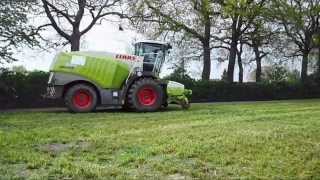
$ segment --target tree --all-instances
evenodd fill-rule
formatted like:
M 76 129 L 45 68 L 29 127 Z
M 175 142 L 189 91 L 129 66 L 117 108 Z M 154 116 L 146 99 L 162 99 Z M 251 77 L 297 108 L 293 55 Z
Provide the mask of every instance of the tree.
M 320 74 L 320 29 L 318 29 L 318 31 L 314 38 L 314 43 L 316 47 L 318 49 L 318 53 L 317 68 L 317 73 Z
M 318 51 L 318 72 L 320 75 L 320 46 L 319 44 Z
M 282 25 L 285 32 L 287 36 L 296 46 L 296 50 L 292 54 L 292 56 L 302 56 L 301 77 L 302 82 L 305 82 L 307 79 L 308 71 L 309 55 L 314 45 L 312 39 L 317 32 L 320 27 L 320 0 L 274 0 L 273 3 L 272 9 L 275 9 L 272 13 L 273 17 L 277 19 L 280 25 Z
M 273 27 L 273 25 L 268 23 L 268 22 L 264 16 L 261 16 L 256 18 L 260 19 L 258 20 L 253 23 L 248 31 L 245 36 L 246 41 L 245 43 L 251 47 L 254 53 L 254 59 L 256 63 L 256 82 L 261 82 L 262 78 L 262 59 L 271 53 L 268 50 L 270 51 L 270 49 L 274 51 L 276 47 L 280 45 L 275 45 L 279 43 L 277 40 L 279 32 L 277 27 Z M 269 49 L 267 50 L 264 49 Z
M 13 66 L 11 69 L 12 72 L 17 73 L 23 74 L 27 74 L 28 72 L 26 68 L 24 66 L 20 65 L 21 66 Z
M 169 32 L 178 33 L 183 33 L 184 37 L 195 40 L 201 44 L 202 50 L 203 64 L 202 79 L 206 80 L 210 80 L 211 66 L 211 50 L 210 43 L 212 32 L 212 27 L 214 24 L 216 15 L 220 13 L 220 6 L 212 0 L 161 0 L 157 1 L 145 0 L 138 0 L 133 2 L 134 10 L 135 14 L 141 14 L 140 18 L 138 21 L 143 23 L 154 24 L 150 26 L 154 28 L 156 27 L 157 31 L 154 33 L 160 34 Z
M 318 72 L 320 75 L 320 45 L 318 48 Z
M 228 74 L 226 69 L 225 68 L 222 74 L 221 79 L 221 80 L 225 82 L 229 81 L 228 80 Z
M 261 82 L 262 68 L 262 59 L 268 54 L 261 51 L 260 48 L 262 45 L 262 39 L 258 32 L 259 30 L 257 27 L 254 31 L 254 33 L 250 35 L 251 41 L 251 46 L 253 49 L 255 55 L 256 67 L 256 82 Z
M 28 20 L 27 15 L 28 12 L 31 8 L 34 1 L 32 0 L 1 0 L 0 3 L 0 62 L 10 62 L 16 60 L 13 56 L 16 50 L 24 46 L 32 47 L 40 45 L 37 39 L 39 35 L 40 28 L 38 29 L 28 24 Z
M 239 71 L 239 83 L 243 83 L 243 79 L 244 71 L 242 59 L 243 49 L 244 43 L 242 39 L 242 37 L 239 42 L 239 49 L 237 49 L 237 56 Z
M 107 16 L 115 16 L 124 17 L 123 13 L 119 11 L 120 7 L 121 0 L 41 0 L 44 11 L 46 15 L 50 22 L 50 24 L 60 36 L 64 38 L 71 46 L 71 51 L 78 51 L 80 48 L 80 41 L 82 36 L 87 33 L 100 21 Z M 84 25 L 84 19 L 88 17 L 92 18 L 88 24 Z M 81 30 L 81 25 L 86 26 Z
M 225 32 L 226 36 L 222 38 L 218 36 L 214 36 L 214 39 L 218 40 L 229 46 L 227 49 L 229 50 L 228 74 L 227 78 L 229 83 L 234 81 L 234 71 L 238 50 L 239 41 L 240 41 L 245 33 L 258 15 L 259 15 L 262 8 L 264 6 L 265 0 L 256 1 L 254 0 L 240 0 L 242 1 L 234 0 L 227 0 L 223 2 L 224 12 L 224 16 L 226 27 L 222 29 L 228 32 Z M 240 59 L 241 61 L 241 56 Z
M 186 67 L 187 65 L 184 58 L 180 58 L 182 59 L 179 59 L 178 63 L 174 64 L 173 67 L 174 71 L 169 75 L 163 78 L 165 79 L 182 83 L 187 87 L 191 87 L 194 85 L 192 85 L 195 81 L 194 79 L 189 76 L 186 70 Z
M 287 70 L 284 66 L 277 64 L 275 64 L 270 67 L 266 68 L 263 77 L 263 81 L 271 83 L 274 82 L 282 82 L 287 81 L 290 73 L 288 69 Z
M 165 79 L 177 81 L 179 82 L 184 81 L 193 81 L 193 79 L 186 73 L 185 69 L 181 66 L 177 66 L 172 73 L 164 78 Z

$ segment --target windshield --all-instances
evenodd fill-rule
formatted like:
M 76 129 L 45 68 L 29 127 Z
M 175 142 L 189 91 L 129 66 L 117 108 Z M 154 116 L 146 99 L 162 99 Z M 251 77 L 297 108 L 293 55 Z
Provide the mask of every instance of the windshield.
M 143 44 L 142 47 L 138 48 L 138 51 L 140 51 L 135 53 L 140 56 L 145 56 L 146 59 L 147 57 L 147 61 L 152 62 L 155 60 L 158 54 L 163 52 L 163 48 L 162 45 L 154 44 Z
M 144 57 L 144 61 L 143 70 L 145 71 L 157 73 L 160 71 L 162 65 L 165 58 L 165 48 L 163 44 L 147 43 L 137 43 L 135 49 L 135 55 L 142 56 Z

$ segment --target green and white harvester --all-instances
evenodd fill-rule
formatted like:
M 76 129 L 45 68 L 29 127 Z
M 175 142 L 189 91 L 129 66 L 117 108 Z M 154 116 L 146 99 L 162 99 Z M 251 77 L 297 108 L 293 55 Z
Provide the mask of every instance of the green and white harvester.
M 171 48 L 170 44 L 154 41 L 143 41 L 135 44 L 135 51 L 134 55 L 119 54 L 103 52 L 77 52 L 59 53 L 54 60 L 51 66 L 48 87 L 47 97 L 56 99 L 63 98 L 68 109 L 72 112 L 91 112 L 95 110 L 97 106 L 121 107 L 140 112 L 152 112 L 168 106 L 168 104 L 179 104 L 184 108 L 189 108 L 189 103 L 188 96 L 191 95 L 191 91 L 184 88 L 182 84 L 175 82 L 163 80 L 159 79 L 159 74 L 167 53 Z

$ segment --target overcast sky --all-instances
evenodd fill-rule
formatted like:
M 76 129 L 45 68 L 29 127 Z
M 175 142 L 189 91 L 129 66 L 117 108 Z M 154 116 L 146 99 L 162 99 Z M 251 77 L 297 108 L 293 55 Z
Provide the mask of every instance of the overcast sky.
M 130 46 L 133 41 L 138 38 L 142 38 L 142 36 L 134 32 L 129 30 L 123 31 L 119 31 L 119 27 L 115 23 L 107 22 L 102 25 L 98 25 L 96 26 L 82 38 L 81 50 L 106 51 L 114 52 L 119 53 L 124 53 Z M 56 53 L 60 51 L 69 51 L 69 47 L 66 47 L 55 50 L 49 52 L 45 51 L 33 50 L 26 48 L 20 53 L 16 56 L 19 60 L 18 62 L 14 62 L 9 66 L 23 65 L 29 70 L 39 70 L 48 71 L 52 60 Z M 52 34 L 56 34 L 52 29 Z
M 124 53 L 128 52 L 134 42 L 138 40 L 146 40 L 147 38 L 142 35 L 137 33 L 132 30 L 125 29 L 124 31 L 119 31 L 119 22 L 110 22 L 104 21 L 103 25 L 97 25 L 90 31 L 86 35 L 82 37 L 81 50 L 88 51 L 105 51 L 119 53 Z M 23 49 L 23 51 L 15 56 L 19 61 L 6 65 L 10 67 L 21 65 L 25 66 L 29 71 L 36 70 L 49 71 L 49 68 L 54 57 L 58 52 L 63 51 L 69 51 L 69 47 L 65 47 L 59 49 L 48 52 L 47 51 L 31 50 L 27 48 Z M 219 63 L 216 61 L 212 61 L 212 66 L 211 79 L 220 79 L 223 72 L 227 67 L 227 62 L 223 63 Z M 198 62 L 193 62 L 188 65 L 188 71 L 190 75 L 194 78 L 199 79 L 201 76 L 202 67 L 202 63 L 197 61 Z M 169 75 L 172 71 L 172 65 L 170 62 L 166 62 L 162 70 L 161 76 Z M 248 67 L 245 67 L 245 74 L 244 76 L 246 80 L 250 73 L 248 72 L 253 70 Z M 52 29 L 45 34 L 49 34 L 52 36 L 56 36 L 56 32 Z M 238 79 L 238 69 L 236 65 L 235 72 L 235 79 Z M 213 56 L 215 53 L 213 51 Z
M 82 38 L 81 50 L 88 51 L 105 51 L 119 53 L 125 53 L 129 51 L 135 41 L 140 40 L 146 40 L 147 38 L 142 35 L 135 32 L 131 30 L 126 29 L 123 31 L 119 31 L 119 23 L 105 22 L 101 25 L 97 25 Z M 48 51 L 32 50 L 28 48 L 23 49 L 21 53 L 16 54 L 15 57 L 20 60 L 6 65 L 5 66 L 9 67 L 22 65 L 31 71 L 36 70 L 48 71 L 52 61 L 54 57 L 58 52 L 63 51 L 69 51 L 69 47 L 61 47 L 60 49 Z M 200 62 L 196 62 L 189 64 L 189 71 L 191 75 L 195 78 L 200 78 L 202 66 Z M 215 79 L 220 78 L 224 68 L 221 68 L 221 64 L 213 63 L 213 69 L 217 69 L 218 66 L 220 71 L 213 71 L 212 76 Z M 169 74 L 173 70 L 169 67 L 172 67 L 172 63 L 166 62 L 162 70 L 162 76 Z M 46 32 L 55 36 L 56 32 L 52 30 Z
M 119 24 L 121 21 L 117 18 L 111 18 L 113 21 L 105 21 L 100 25 L 95 26 L 86 34 L 81 38 L 81 50 L 86 51 L 104 51 L 118 53 L 125 53 L 132 49 L 132 45 L 135 41 L 148 39 L 142 35 L 124 27 L 125 31 L 119 31 Z M 69 46 L 51 51 L 50 52 L 46 51 L 32 50 L 27 48 L 23 49 L 21 53 L 17 53 L 15 56 L 19 61 L 4 65 L 7 67 L 17 66 L 22 65 L 31 71 L 36 70 L 49 71 L 49 68 L 54 57 L 59 51 L 69 51 Z M 228 62 L 219 63 L 215 58 L 221 56 L 218 50 L 214 50 L 212 53 L 211 79 L 220 79 L 223 73 L 223 71 L 227 69 Z M 191 77 L 198 79 L 201 78 L 202 66 L 202 62 L 196 61 L 188 64 L 188 71 Z M 47 17 L 43 16 L 37 16 L 29 19 L 32 19 L 30 23 L 36 26 L 48 23 Z M 251 72 L 255 70 L 254 63 L 249 66 L 244 66 L 244 79 L 248 80 Z M 162 70 L 162 76 L 167 75 L 172 72 L 172 63 L 166 62 Z M 58 37 L 56 32 L 52 28 L 43 33 L 51 37 Z M 90 23 L 90 19 L 86 17 L 83 20 L 81 29 Z M 238 67 L 236 64 L 235 69 L 235 80 L 238 80 Z M 299 69 L 299 64 L 295 65 Z

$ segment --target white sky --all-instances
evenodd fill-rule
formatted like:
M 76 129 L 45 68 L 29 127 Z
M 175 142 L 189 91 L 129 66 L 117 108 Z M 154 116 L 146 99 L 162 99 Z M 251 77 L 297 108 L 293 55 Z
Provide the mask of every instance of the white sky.
M 107 23 L 107 22 L 102 25 L 98 25 L 96 26 L 84 36 L 82 37 L 81 50 L 107 51 L 120 53 L 124 53 L 129 48 L 131 43 L 137 38 L 141 36 L 134 32 L 130 31 L 119 31 L 119 27 L 113 23 Z M 69 46 L 55 50 L 51 50 L 51 52 L 35 50 L 33 50 L 26 48 L 20 53 L 15 56 L 20 60 L 9 65 L 10 66 L 14 66 L 21 65 L 25 66 L 29 70 L 39 70 L 48 71 L 52 60 L 56 54 L 60 51 L 69 51 Z
M 145 37 L 131 30 L 119 31 L 119 23 L 105 22 L 101 25 L 97 25 L 90 31 L 86 35 L 82 37 L 81 50 L 101 51 L 105 51 L 119 53 L 125 53 L 129 51 L 135 41 L 140 40 L 145 40 Z M 48 71 L 52 61 L 55 55 L 60 51 L 69 51 L 69 47 L 65 47 L 63 48 L 50 51 L 52 52 L 42 51 L 37 51 L 26 48 L 20 53 L 18 53 L 15 57 L 19 59 L 19 61 L 6 65 L 8 67 L 24 65 L 29 71 L 36 70 Z M 227 62 L 221 63 L 216 62 L 218 61 L 212 61 L 212 66 L 211 79 L 220 79 L 223 72 L 227 67 Z M 201 77 L 202 66 L 202 62 L 191 62 L 188 67 L 188 71 L 191 77 L 198 79 Z M 172 64 L 167 62 L 166 62 L 162 70 L 161 76 L 167 75 L 172 72 Z M 247 66 L 244 66 L 244 79 L 246 80 L 250 74 L 253 69 Z M 238 68 L 236 65 L 235 70 L 235 80 L 239 79 L 238 78 Z M 57 34 L 52 29 L 48 34 Z M 212 53 L 215 55 L 215 52 Z
M 129 52 L 133 48 L 132 45 L 135 41 L 145 39 L 147 39 L 142 35 L 130 30 L 119 31 L 119 23 L 105 22 L 101 25 L 97 25 L 90 31 L 82 37 L 81 50 L 88 51 L 105 51 L 119 53 L 124 53 Z M 22 50 L 22 52 L 16 54 L 15 56 L 19 61 L 11 63 L 6 65 L 7 67 L 18 66 L 23 65 L 28 71 L 37 70 L 48 71 L 50 67 L 52 61 L 54 57 L 58 52 L 63 51 L 69 51 L 69 47 L 68 46 L 55 50 L 47 51 L 33 50 L 26 48 Z M 195 78 L 200 78 L 201 72 L 202 67 L 201 62 L 194 62 L 189 65 L 189 71 L 191 75 Z M 216 71 L 212 71 L 212 78 L 216 79 L 221 77 L 221 75 L 224 69 L 219 64 L 213 62 L 212 69 Z M 167 75 L 172 72 L 171 63 L 166 62 L 162 70 L 162 76 Z M 56 34 L 52 29 L 48 34 Z M 215 70 L 219 67 L 219 71 Z

